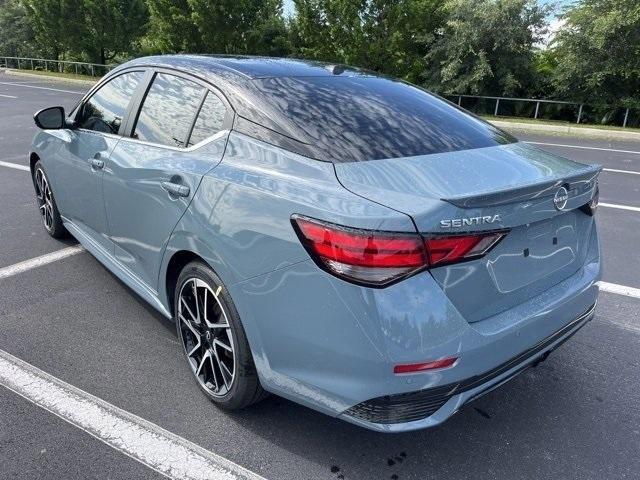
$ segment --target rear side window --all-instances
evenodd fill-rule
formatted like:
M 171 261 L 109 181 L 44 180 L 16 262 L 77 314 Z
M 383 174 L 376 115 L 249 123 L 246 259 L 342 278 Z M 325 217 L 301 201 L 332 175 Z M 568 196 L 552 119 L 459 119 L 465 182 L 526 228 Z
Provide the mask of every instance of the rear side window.
M 84 104 L 75 120 L 78 127 L 84 129 L 117 135 L 128 105 L 135 91 L 143 76 L 143 72 L 130 72 L 118 76 L 108 82 L 95 92 Z
M 310 146 L 314 158 L 336 162 L 360 161 L 415 156 L 493 146 L 516 141 L 513 137 L 432 94 L 412 85 L 392 79 L 362 75 L 350 76 L 284 77 L 253 80 L 257 95 L 249 100 L 255 105 L 259 105 L 264 115 L 257 121 L 270 128 Z
M 194 145 L 217 133 L 222 130 L 226 113 L 226 108 L 223 102 L 213 93 L 209 91 L 202 106 L 195 123 L 188 143 L 188 147 Z
M 177 147 L 184 147 L 199 106 L 205 92 L 205 88 L 194 82 L 169 74 L 160 73 L 155 76 L 152 84 L 145 97 L 133 133 L 133 137 L 145 141 L 162 145 Z

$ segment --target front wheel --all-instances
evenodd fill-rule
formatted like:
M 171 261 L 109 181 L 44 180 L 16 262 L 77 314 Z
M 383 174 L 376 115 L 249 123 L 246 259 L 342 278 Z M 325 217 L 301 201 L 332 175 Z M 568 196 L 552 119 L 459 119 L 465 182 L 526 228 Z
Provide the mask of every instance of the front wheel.
M 203 392 L 217 405 L 225 409 L 234 410 L 243 408 L 262 399 L 265 393 L 260 385 L 250 348 L 238 314 L 229 294 L 219 278 L 208 266 L 201 262 L 191 262 L 182 270 L 176 286 L 174 311 L 177 333 L 191 371 Z
M 44 228 L 51 237 L 58 239 L 65 237 L 67 233 L 61 218 L 51 189 L 49 180 L 40 161 L 35 164 L 33 177 L 36 193 L 36 199 L 42 218 Z

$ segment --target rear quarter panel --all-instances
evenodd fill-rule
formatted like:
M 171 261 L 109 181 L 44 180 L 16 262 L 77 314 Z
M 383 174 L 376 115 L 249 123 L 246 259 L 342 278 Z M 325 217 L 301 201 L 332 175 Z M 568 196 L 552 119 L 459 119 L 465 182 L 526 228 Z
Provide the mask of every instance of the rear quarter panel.
M 161 284 L 172 256 L 182 250 L 191 251 L 202 257 L 221 278 L 228 289 L 241 316 L 262 380 L 270 374 L 269 359 L 281 358 L 288 346 L 305 338 L 312 342 L 320 342 L 327 324 L 308 325 L 308 308 L 312 308 L 299 293 L 304 291 L 318 300 L 328 316 L 333 309 L 332 287 L 306 279 L 329 276 L 313 263 L 297 237 L 290 222 L 291 215 L 296 213 L 355 227 L 394 231 L 416 231 L 408 216 L 362 198 L 344 189 L 337 181 L 332 164 L 308 159 L 239 134 L 232 131 L 222 163 L 205 175 L 189 208 L 176 227 L 168 243 L 161 270 Z M 366 356 L 380 356 L 378 349 L 357 321 L 342 325 L 343 337 L 367 352 Z M 285 335 L 288 340 L 262 342 L 264 336 Z M 288 291 L 291 279 L 289 272 L 302 284 L 294 291 Z M 344 319 L 344 307 L 336 309 L 342 313 L 331 321 L 340 322 Z M 274 318 L 281 312 L 288 312 L 287 318 Z M 168 305 L 166 291 L 161 291 L 163 302 Z M 315 285 L 322 285 L 323 291 L 311 291 Z M 294 327 L 285 334 L 286 326 Z M 298 276 L 300 269 L 308 273 Z

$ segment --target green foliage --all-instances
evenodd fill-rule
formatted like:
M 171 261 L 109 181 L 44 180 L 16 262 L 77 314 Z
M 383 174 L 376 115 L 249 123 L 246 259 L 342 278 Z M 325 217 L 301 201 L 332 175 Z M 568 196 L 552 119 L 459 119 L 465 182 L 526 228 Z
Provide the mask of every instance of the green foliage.
M 549 11 L 536 0 L 294 0 L 296 15 L 284 19 L 281 0 L 0 0 L 0 54 L 79 60 L 103 63 L 145 54 L 184 52 L 242 54 L 303 57 L 359 66 L 418 83 L 438 92 L 574 99 L 588 103 L 640 107 L 640 3 L 636 0 L 577 0 L 565 10 L 564 21 L 550 48 L 542 47 Z
M 174 52 L 202 52 L 203 48 L 198 29 L 191 17 L 192 11 L 187 0 L 147 0 L 150 17 L 149 31 L 145 39 L 147 50 L 163 53 Z
M 282 16 L 282 0 L 147 0 L 150 13 L 150 30 L 145 40 L 147 46 L 165 53 L 186 51 L 195 53 L 252 54 L 283 56 L 290 53 L 287 26 Z
M 477 0 L 473 2 L 466 0 L 448 0 L 446 4 L 447 20 L 443 30 L 426 56 L 430 67 L 424 71 L 424 78 L 428 87 L 447 93 L 460 92 L 475 94 L 487 94 L 512 96 L 525 94 L 531 86 L 534 73 L 533 67 L 534 45 L 541 40 L 545 25 L 546 8 L 539 6 L 535 0 Z
M 292 25 L 292 43 L 296 53 L 305 57 L 359 66 L 416 81 L 420 73 L 426 68 L 425 53 L 434 39 L 434 33 L 444 22 L 444 13 L 441 0 L 294 0 L 297 13 Z
M 20 0 L 0 0 L 0 45 L 2 45 L 2 54 L 9 56 L 31 56 L 37 53 L 37 49 L 35 43 L 35 36 L 29 16 L 25 7 Z
M 83 0 L 25 0 L 24 5 L 34 32 L 35 42 L 42 56 L 55 59 L 61 59 L 67 51 L 75 51 L 78 42 L 84 33 L 82 12 L 83 8 Z
M 83 7 L 84 18 L 83 27 L 85 31 L 82 37 L 81 44 L 93 62 L 104 64 L 108 61 L 113 59 L 119 54 L 124 54 L 136 49 L 132 43 L 144 34 L 148 18 L 147 8 L 144 0 L 83 0 Z
M 554 47 L 558 60 L 554 73 L 555 84 L 559 95 L 582 101 L 630 107 L 640 107 L 640 3 L 636 0 L 583 0 L 564 14 L 566 24 L 556 37 Z
M 274 18 L 281 14 L 282 4 L 281 0 L 188 0 L 191 11 L 191 17 L 198 29 L 203 46 L 209 53 L 222 53 L 233 54 L 253 52 L 261 53 L 264 49 L 265 22 L 272 22 Z
M 105 63 L 119 54 L 125 54 L 135 50 L 135 43 L 143 33 L 148 17 L 145 0 L 24 0 L 18 3 L 23 7 L 26 14 L 25 29 L 33 31 L 33 43 L 41 57 L 59 59 L 70 58 L 94 62 Z

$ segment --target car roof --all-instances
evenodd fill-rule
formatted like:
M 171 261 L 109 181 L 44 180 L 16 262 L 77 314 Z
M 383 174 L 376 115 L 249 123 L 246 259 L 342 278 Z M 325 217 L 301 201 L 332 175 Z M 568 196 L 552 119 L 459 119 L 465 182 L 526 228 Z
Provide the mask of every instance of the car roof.
M 112 71 L 110 76 L 129 68 L 150 67 L 174 70 L 193 76 L 214 86 L 225 96 L 235 112 L 233 130 L 304 156 L 330 162 L 358 161 L 400 157 L 497 144 L 510 140 L 494 127 L 478 124 L 479 120 L 461 119 L 461 112 L 425 91 L 404 82 L 361 69 L 311 60 L 248 56 L 202 55 L 181 54 L 143 57 L 123 64 Z M 466 124 L 467 135 L 461 142 L 459 133 Z
M 380 75 L 361 69 L 343 65 L 310 60 L 256 56 L 236 55 L 172 54 L 141 57 L 122 64 L 110 72 L 108 76 L 117 75 L 121 70 L 139 67 L 152 67 L 176 70 L 199 78 L 217 87 L 226 97 L 238 116 L 235 123 L 234 129 L 288 149 L 302 155 L 329 160 L 324 152 L 316 152 L 312 145 L 313 141 L 287 116 L 270 108 L 270 102 L 259 89 L 257 83 L 263 80 L 328 77 L 374 77 Z
M 212 80 L 222 78 L 229 80 L 234 79 L 239 82 L 243 80 L 249 80 L 265 78 L 291 77 L 328 76 L 374 75 L 372 73 L 353 67 L 317 61 L 300 59 L 238 55 L 215 55 L 177 54 L 175 55 L 162 55 L 143 57 L 128 62 L 121 67 L 142 66 L 160 66 L 199 73 Z

